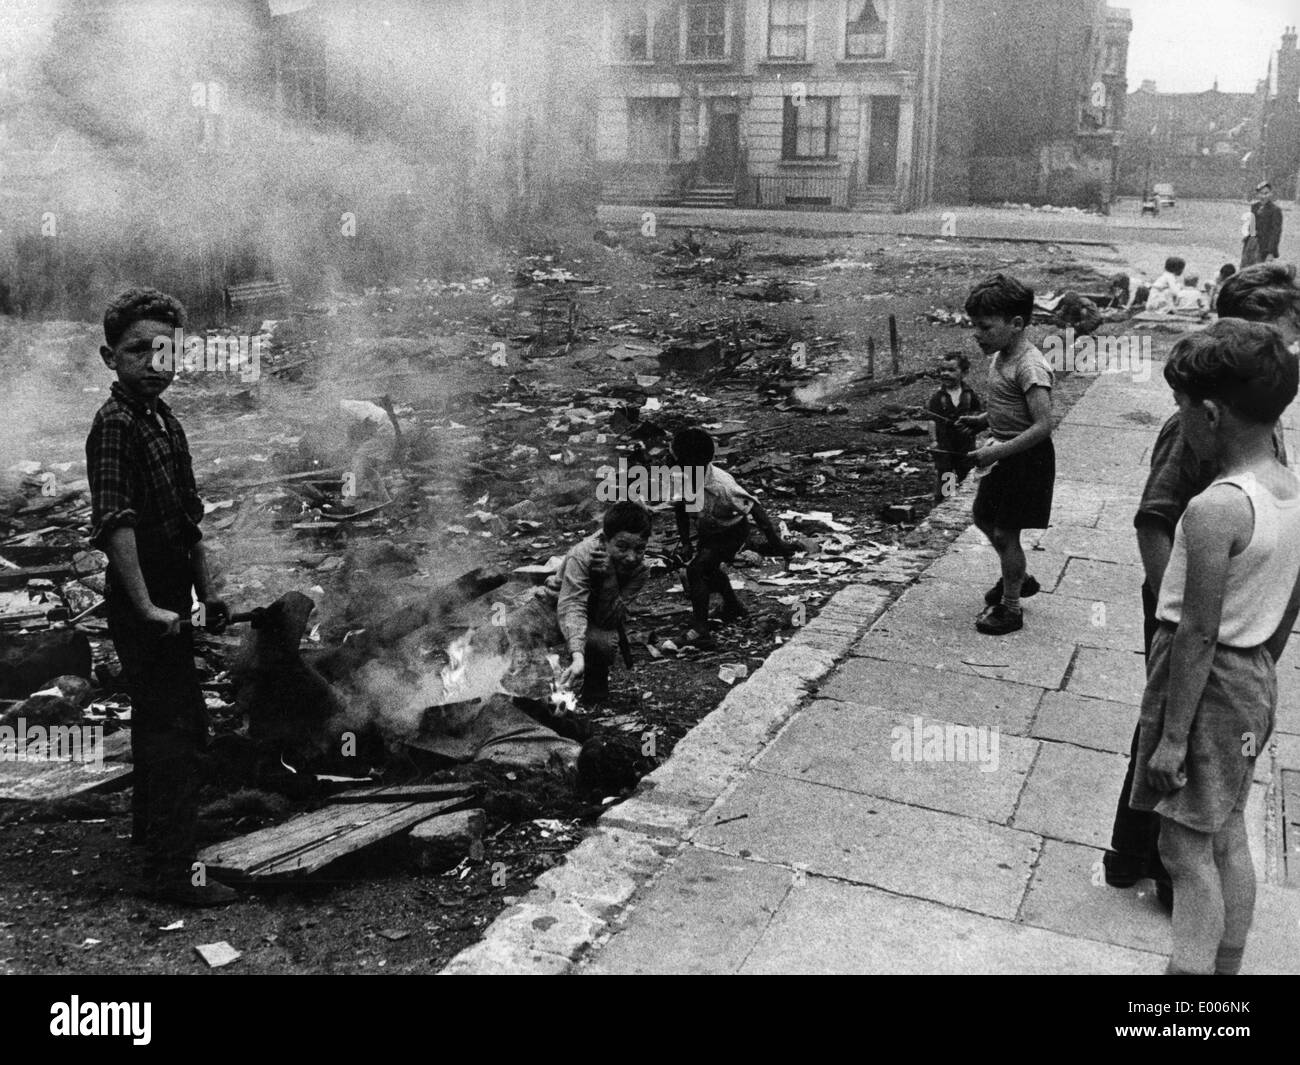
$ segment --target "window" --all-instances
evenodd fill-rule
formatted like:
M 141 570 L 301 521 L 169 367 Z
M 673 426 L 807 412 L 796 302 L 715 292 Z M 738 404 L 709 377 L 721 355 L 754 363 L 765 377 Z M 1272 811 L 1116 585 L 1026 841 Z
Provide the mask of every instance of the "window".
M 628 157 L 634 160 L 653 161 L 674 160 L 678 158 L 679 128 L 679 101 L 675 98 L 629 98 L 627 102 L 628 112 Z
M 610 12 L 610 55 L 613 62 L 646 62 L 652 58 L 650 15 L 647 4 L 639 2 L 629 2 L 623 1 L 614 6 Z
M 686 0 L 684 15 L 685 27 L 685 59 L 690 60 L 711 60 L 728 58 L 728 13 L 726 0 Z
M 1104 66 L 1104 72 L 1108 75 L 1118 75 L 1124 73 L 1122 61 L 1122 49 L 1120 45 L 1115 43 L 1109 43 L 1106 47 Z
M 888 14 L 889 0 L 849 0 L 846 27 L 845 57 L 849 59 L 883 59 L 887 56 L 888 33 Z
M 808 25 L 809 21 L 808 0 L 769 0 L 769 58 L 802 61 L 808 59 Z
M 793 97 L 786 97 L 784 101 L 783 142 L 782 158 L 788 160 L 820 159 L 833 160 L 837 156 L 839 112 L 839 98 L 808 97 L 797 106 Z

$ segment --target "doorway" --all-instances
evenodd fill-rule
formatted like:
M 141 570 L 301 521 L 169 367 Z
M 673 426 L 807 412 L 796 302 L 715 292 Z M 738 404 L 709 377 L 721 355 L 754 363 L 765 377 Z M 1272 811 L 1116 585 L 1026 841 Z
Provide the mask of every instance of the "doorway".
M 713 112 L 709 117 L 708 141 L 701 162 L 701 173 L 703 180 L 710 183 L 729 184 L 735 181 L 739 157 L 739 116 L 736 112 L 726 113 Z
M 898 142 L 900 107 L 900 98 L 896 96 L 875 96 L 870 99 L 865 165 L 863 169 L 864 183 L 867 187 L 893 189 L 897 182 Z

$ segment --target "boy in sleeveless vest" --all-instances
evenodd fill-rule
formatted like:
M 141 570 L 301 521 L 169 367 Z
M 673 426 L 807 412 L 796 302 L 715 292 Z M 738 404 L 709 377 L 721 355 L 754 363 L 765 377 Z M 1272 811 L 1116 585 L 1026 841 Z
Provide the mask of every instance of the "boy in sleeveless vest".
M 1232 974 L 1239 970 L 1254 909 L 1256 879 L 1248 848 L 1244 813 L 1257 758 L 1273 732 L 1277 697 L 1276 664 L 1300 610 L 1300 479 L 1279 462 L 1272 442 L 1275 423 L 1297 392 L 1300 372 L 1279 331 L 1267 326 L 1228 318 L 1179 342 L 1164 372 L 1177 400 L 1183 440 L 1200 459 L 1214 464 L 1219 476 L 1189 503 L 1177 527 L 1156 610 L 1159 627 L 1152 641 L 1130 804 L 1160 814 L 1159 853 L 1174 882 L 1173 949 L 1167 972 Z

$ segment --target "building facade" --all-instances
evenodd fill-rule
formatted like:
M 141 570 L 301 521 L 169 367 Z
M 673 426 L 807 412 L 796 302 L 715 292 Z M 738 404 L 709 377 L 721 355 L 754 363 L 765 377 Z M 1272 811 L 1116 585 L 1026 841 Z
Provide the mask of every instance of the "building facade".
M 848 207 L 868 203 L 889 208 L 909 208 L 928 201 L 933 179 L 934 90 L 937 83 L 938 39 L 945 0 L 609 0 L 603 11 L 606 76 L 599 103 L 598 145 L 606 198 L 748 205 Z
M 1297 46 L 1296 26 L 1286 28 L 1282 38 L 1281 47 L 1272 59 L 1269 74 L 1263 94 L 1261 152 L 1255 175 L 1259 180 L 1268 180 L 1274 183 L 1276 193 L 1282 198 L 1293 199 L 1300 195 L 1297 180 L 1300 169 L 1300 50 Z
M 1136 197 L 1157 183 L 1173 184 L 1177 197 L 1234 199 L 1244 195 L 1258 164 L 1261 128 L 1260 116 L 1262 101 L 1261 93 L 1223 93 L 1216 87 L 1196 93 L 1161 93 L 1154 82 L 1146 81 L 1128 98 L 1128 128 L 1121 172 L 1121 192 Z
M 1097 0 L 798 0 L 605 0 L 601 27 L 605 75 L 599 100 L 598 149 L 605 200 L 720 205 L 908 210 L 938 201 L 954 203 L 1011 199 L 1107 200 L 1113 184 L 1118 129 L 1122 121 L 1129 18 Z

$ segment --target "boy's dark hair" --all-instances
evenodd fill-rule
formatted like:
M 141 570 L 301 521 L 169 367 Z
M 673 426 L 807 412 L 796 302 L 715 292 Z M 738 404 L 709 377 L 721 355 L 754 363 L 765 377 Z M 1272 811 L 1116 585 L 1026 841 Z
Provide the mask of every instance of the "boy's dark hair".
M 1290 315 L 1300 324 L 1300 286 L 1297 282 L 1295 265 L 1273 262 L 1253 265 L 1238 272 L 1225 281 L 1219 293 L 1217 307 L 1220 316 L 1238 318 L 1254 322 L 1276 322 Z
M 1127 292 L 1130 286 L 1130 279 L 1128 274 L 1120 272 L 1112 275 L 1109 281 L 1109 289 L 1123 288 Z
M 103 324 L 106 345 L 114 349 L 124 334 L 135 322 L 143 320 L 155 320 L 168 323 L 175 328 L 184 328 L 187 316 L 184 306 L 174 297 L 153 288 L 141 287 L 126 290 L 118 294 L 109 304 L 105 312 Z
M 1300 362 L 1287 349 L 1279 332 L 1269 325 L 1225 317 L 1201 332 L 1188 335 L 1176 344 L 1163 372 L 1167 383 L 1196 402 L 1213 399 L 1223 402 L 1240 417 L 1254 423 L 1273 424 L 1295 397 L 1300 381 Z
M 1175 275 L 1180 275 L 1184 270 L 1186 266 L 1186 262 L 1183 258 L 1176 256 L 1171 256 L 1166 259 L 1165 266 L 1165 271 Z
M 941 355 L 941 361 L 947 362 L 952 361 L 957 363 L 961 372 L 964 374 L 969 372 L 971 364 L 969 359 L 963 352 L 946 352 Z
M 677 462 L 684 466 L 705 466 L 712 461 L 716 450 L 714 440 L 707 431 L 697 427 L 693 427 L 680 430 L 674 435 L 671 448 L 673 455 Z
M 612 504 L 603 516 L 602 529 L 605 539 L 612 539 L 620 533 L 629 532 L 639 536 L 649 536 L 652 529 L 652 513 L 640 503 L 630 500 L 622 500 Z
M 1034 306 L 1034 291 L 1015 279 L 1006 275 L 997 274 L 979 283 L 971 292 L 965 304 L 965 311 L 969 317 L 991 317 L 1000 318 L 1009 321 L 1018 316 L 1026 328 L 1031 322 Z
M 1233 276 L 1237 271 L 1236 265 L 1232 263 L 1226 263 L 1220 268 L 1219 275 L 1220 280 Z

